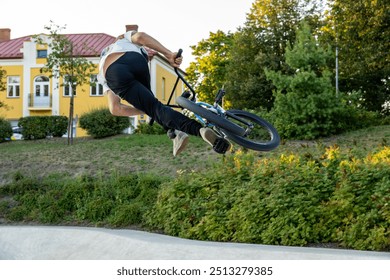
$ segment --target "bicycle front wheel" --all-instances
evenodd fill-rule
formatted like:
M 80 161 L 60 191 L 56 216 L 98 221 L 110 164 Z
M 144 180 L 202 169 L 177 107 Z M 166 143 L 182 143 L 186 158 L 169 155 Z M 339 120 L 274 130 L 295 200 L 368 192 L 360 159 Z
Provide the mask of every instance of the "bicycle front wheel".
M 244 147 L 252 150 L 263 151 L 269 151 L 277 148 L 280 143 L 280 137 L 277 131 L 270 123 L 256 115 L 245 111 L 239 110 L 228 110 L 227 119 L 231 122 L 236 124 L 242 127 L 247 127 L 247 132 L 245 136 L 241 136 L 224 129 L 220 129 L 227 135 L 227 138 L 240 145 Z

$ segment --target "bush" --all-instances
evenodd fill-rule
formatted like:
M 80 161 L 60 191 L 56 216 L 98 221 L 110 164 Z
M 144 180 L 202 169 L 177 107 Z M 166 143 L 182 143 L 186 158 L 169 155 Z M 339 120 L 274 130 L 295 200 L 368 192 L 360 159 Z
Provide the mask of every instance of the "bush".
M 49 116 L 47 122 L 47 126 L 48 134 L 54 137 L 61 137 L 67 132 L 68 124 L 68 117 L 64 116 Z
M 62 137 L 67 131 L 68 122 L 68 118 L 65 116 L 29 116 L 27 117 L 23 117 L 19 119 L 18 125 L 23 128 L 22 134 L 24 139 L 28 140 L 35 139 L 42 139 L 48 136 L 58 137 Z
M 68 223 L 106 225 L 118 227 L 123 226 L 139 225 L 143 223 L 143 215 L 155 204 L 159 188 L 164 179 L 160 177 L 151 175 L 114 175 L 102 178 L 97 177 L 83 176 L 76 178 L 64 178 L 63 174 L 55 174 L 42 178 L 36 178 L 26 177 L 19 173 L 10 184 L 0 187 L 0 194 L 6 196 L 12 196 L 14 201 L 13 206 L 7 205 L 0 205 L 3 208 L 7 208 L 3 218 L 14 221 L 33 221 L 48 224 Z
M 224 165 L 205 173 L 196 173 L 184 174 L 172 182 L 163 184 L 155 207 L 147 214 L 147 224 L 168 234 L 194 239 L 299 246 L 316 243 L 337 243 L 347 248 L 367 250 L 388 250 L 390 246 L 390 212 L 389 208 L 390 194 L 389 186 L 390 182 L 390 148 L 384 147 L 374 154 L 363 158 L 356 158 L 347 152 L 342 153 L 338 147 L 330 147 L 325 150 L 321 156 L 305 155 L 283 155 L 278 159 L 257 159 L 251 154 L 238 153 L 227 157 Z
M 0 143 L 11 137 L 13 133 L 11 125 L 8 121 L 3 118 L 0 118 Z
M 80 127 L 86 130 L 89 135 L 95 138 L 102 138 L 119 134 L 125 129 L 130 126 L 129 117 L 122 117 L 114 116 L 110 113 L 108 109 L 103 108 L 101 109 L 96 109 L 92 111 L 81 116 L 79 121 Z
M 152 135 L 165 134 L 166 132 L 164 128 L 160 125 L 155 123 L 152 124 L 154 125 L 150 125 L 147 123 L 140 123 L 137 128 L 135 132 L 139 134 L 147 134 Z
M 23 117 L 19 119 L 18 125 L 23 128 L 22 133 L 24 139 L 26 140 L 37 139 L 41 139 L 45 138 L 48 134 L 47 127 L 47 117 L 39 116 L 30 116 L 28 117 Z

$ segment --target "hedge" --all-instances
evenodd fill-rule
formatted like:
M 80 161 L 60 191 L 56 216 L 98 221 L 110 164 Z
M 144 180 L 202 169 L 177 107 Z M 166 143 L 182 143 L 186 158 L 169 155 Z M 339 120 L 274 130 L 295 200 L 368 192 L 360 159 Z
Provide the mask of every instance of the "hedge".
M 11 137 L 13 133 L 11 125 L 6 119 L 2 118 L 0 118 L 0 143 Z
M 99 108 L 91 111 L 81 116 L 79 121 L 80 127 L 86 130 L 88 134 L 94 138 L 102 138 L 119 134 L 125 129 L 130 126 L 130 122 L 128 117 L 123 117 L 115 116 L 110 113 L 109 109 L 105 108 Z
M 68 118 L 65 116 L 29 116 L 27 117 L 23 117 L 18 120 L 18 125 L 23 128 L 22 132 L 23 138 L 27 140 L 36 139 L 42 139 L 48 136 L 58 137 L 62 137 L 67 131 L 68 122 Z
M 390 147 L 384 147 L 376 153 L 360 159 L 345 153 L 341 153 L 339 147 L 330 147 L 318 158 L 293 154 L 283 155 L 278 159 L 259 159 L 250 154 L 238 153 L 227 158 L 223 165 L 206 173 L 187 173 L 172 182 L 164 184 L 155 207 L 147 216 L 146 223 L 152 228 L 161 230 L 170 235 L 193 239 L 283 245 L 303 246 L 315 243 L 335 243 L 347 248 L 367 250 L 390 250 Z

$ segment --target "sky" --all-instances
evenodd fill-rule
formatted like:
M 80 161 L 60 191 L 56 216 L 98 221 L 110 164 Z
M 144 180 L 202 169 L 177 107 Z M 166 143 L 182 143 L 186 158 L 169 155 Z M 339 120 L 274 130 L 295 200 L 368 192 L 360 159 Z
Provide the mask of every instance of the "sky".
M 11 39 L 45 32 L 44 26 L 52 21 L 59 26 L 67 26 L 63 33 L 104 33 L 114 36 L 124 33 L 126 24 L 139 24 L 139 31 L 143 31 L 151 35 L 173 52 L 182 47 L 184 60 L 182 65 L 184 69 L 194 60 L 190 46 L 197 45 L 200 41 L 209 37 L 210 32 L 215 32 L 219 30 L 235 32 L 239 26 L 243 26 L 254 0 L 113 0 L 68 0 L 64 1 L 52 0 L 41 0 L 37 1 L 27 0 L 1 0 L 0 11 L 0 28 L 11 28 Z

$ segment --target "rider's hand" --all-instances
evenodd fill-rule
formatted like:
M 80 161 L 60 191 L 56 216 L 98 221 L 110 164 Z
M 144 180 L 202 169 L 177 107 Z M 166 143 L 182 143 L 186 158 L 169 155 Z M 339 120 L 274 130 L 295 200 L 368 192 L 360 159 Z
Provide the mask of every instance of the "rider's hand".
M 169 62 L 171 65 L 172 66 L 178 68 L 182 62 L 183 58 L 182 56 L 178 57 L 175 56 L 177 56 L 177 52 L 173 52 L 175 53 L 172 53 L 170 57 L 168 57 Z
M 158 52 L 150 48 L 146 47 L 144 47 L 147 52 L 149 61 L 153 59 L 153 58 L 157 53 Z
M 119 40 L 124 38 L 124 34 L 120 34 L 122 35 L 117 36 L 115 40 L 115 42 Z

